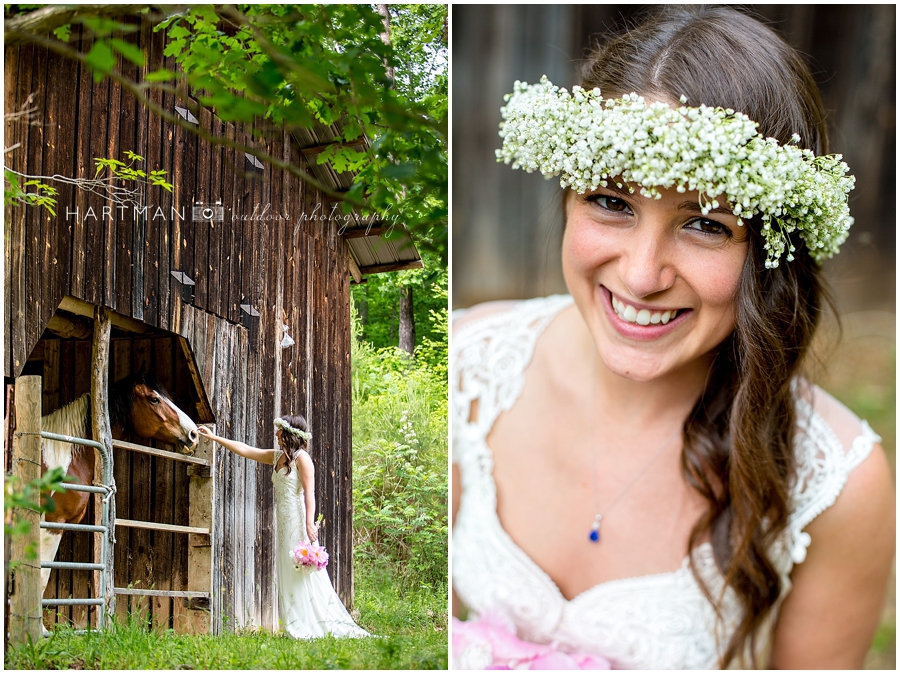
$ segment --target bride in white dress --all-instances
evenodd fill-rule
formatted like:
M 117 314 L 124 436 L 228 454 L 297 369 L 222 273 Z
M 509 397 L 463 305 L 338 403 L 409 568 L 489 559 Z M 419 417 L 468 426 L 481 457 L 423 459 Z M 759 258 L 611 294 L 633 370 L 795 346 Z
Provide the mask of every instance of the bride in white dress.
M 561 176 L 567 183 L 561 265 L 571 295 L 483 305 L 465 311 L 454 321 L 451 358 L 454 479 L 452 569 L 454 616 L 452 661 L 459 668 L 525 668 L 705 669 L 731 667 L 802 669 L 861 667 L 876 629 L 894 551 L 894 496 L 890 467 L 873 431 L 836 400 L 804 379 L 802 368 L 824 305 L 820 261 L 836 252 L 849 226 L 844 168 L 827 154 L 823 112 L 815 84 L 800 56 L 763 24 L 727 6 L 670 7 L 610 42 L 590 59 L 581 92 L 518 84 L 506 107 L 502 158 L 515 167 Z M 745 134 L 735 109 L 760 124 Z M 797 144 L 817 155 L 798 160 Z
M 295 568 L 292 552 L 298 543 L 315 543 L 319 540 L 316 519 L 314 465 L 306 449 L 311 438 L 305 419 L 297 414 L 275 419 L 279 449 L 258 449 L 242 443 L 217 436 L 203 426 L 199 428 L 200 433 L 240 456 L 273 466 L 272 478 L 276 499 L 276 553 L 275 562 L 278 593 L 280 624 L 287 633 L 296 638 L 314 638 L 330 635 L 338 637 L 365 637 L 370 635 L 355 624 L 334 590 L 326 570 L 307 566 Z

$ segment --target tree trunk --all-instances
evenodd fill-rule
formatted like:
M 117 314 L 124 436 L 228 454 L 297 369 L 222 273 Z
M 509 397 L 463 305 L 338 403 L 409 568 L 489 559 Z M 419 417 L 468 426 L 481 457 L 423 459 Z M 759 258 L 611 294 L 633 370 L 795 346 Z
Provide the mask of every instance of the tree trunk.
M 390 45 L 390 17 L 388 5 L 384 4 L 377 4 L 377 12 L 383 17 L 384 32 L 381 34 L 381 38 L 384 43 Z M 393 82 L 394 80 L 394 67 L 386 64 L 386 73 L 389 79 Z
M 365 285 L 363 291 L 360 295 L 360 300 L 358 306 L 357 306 L 360 325 L 360 330 L 358 336 L 358 340 L 360 343 L 365 339 L 366 333 L 366 328 L 369 322 L 368 291 L 368 285 Z
M 415 329 L 413 309 L 413 291 L 412 287 L 401 287 L 400 292 L 399 335 L 399 348 L 404 351 L 412 355 L 415 349 Z

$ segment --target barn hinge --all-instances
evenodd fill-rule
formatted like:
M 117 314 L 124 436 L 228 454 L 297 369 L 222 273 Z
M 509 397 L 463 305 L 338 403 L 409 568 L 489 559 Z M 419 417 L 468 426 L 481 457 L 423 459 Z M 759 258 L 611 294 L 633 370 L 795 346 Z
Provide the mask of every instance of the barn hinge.
M 193 304 L 195 295 L 194 296 L 195 282 L 186 273 L 179 271 L 170 271 L 171 274 L 181 286 L 181 300 L 186 304 Z
M 175 106 L 175 110 L 177 114 L 190 123 L 193 124 L 199 125 L 199 121 L 197 119 L 188 109 Z

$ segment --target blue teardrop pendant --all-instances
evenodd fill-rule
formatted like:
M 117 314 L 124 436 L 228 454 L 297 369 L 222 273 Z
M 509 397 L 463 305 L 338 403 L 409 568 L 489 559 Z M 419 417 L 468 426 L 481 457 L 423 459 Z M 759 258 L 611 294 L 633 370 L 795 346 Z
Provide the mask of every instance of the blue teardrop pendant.
M 600 523 L 602 519 L 602 515 L 597 514 L 589 535 L 589 540 L 593 543 L 598 543 L 600 540 L 600 532 L 599 534 Z

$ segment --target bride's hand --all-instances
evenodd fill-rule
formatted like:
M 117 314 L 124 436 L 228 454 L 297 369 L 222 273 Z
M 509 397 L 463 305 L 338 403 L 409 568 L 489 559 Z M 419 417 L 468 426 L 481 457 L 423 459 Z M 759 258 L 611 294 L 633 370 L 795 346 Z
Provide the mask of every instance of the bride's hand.
M 210 429 L 202 425 L 197 428 L 199 434 L 203 436 L 214 440 L 216 436 L 215 436 Z
M 318 532 L 319 526 L 313 522 L 306 525 L 307 529 L 308 536 L 311 543 L 316 543 L 318 539 Z

